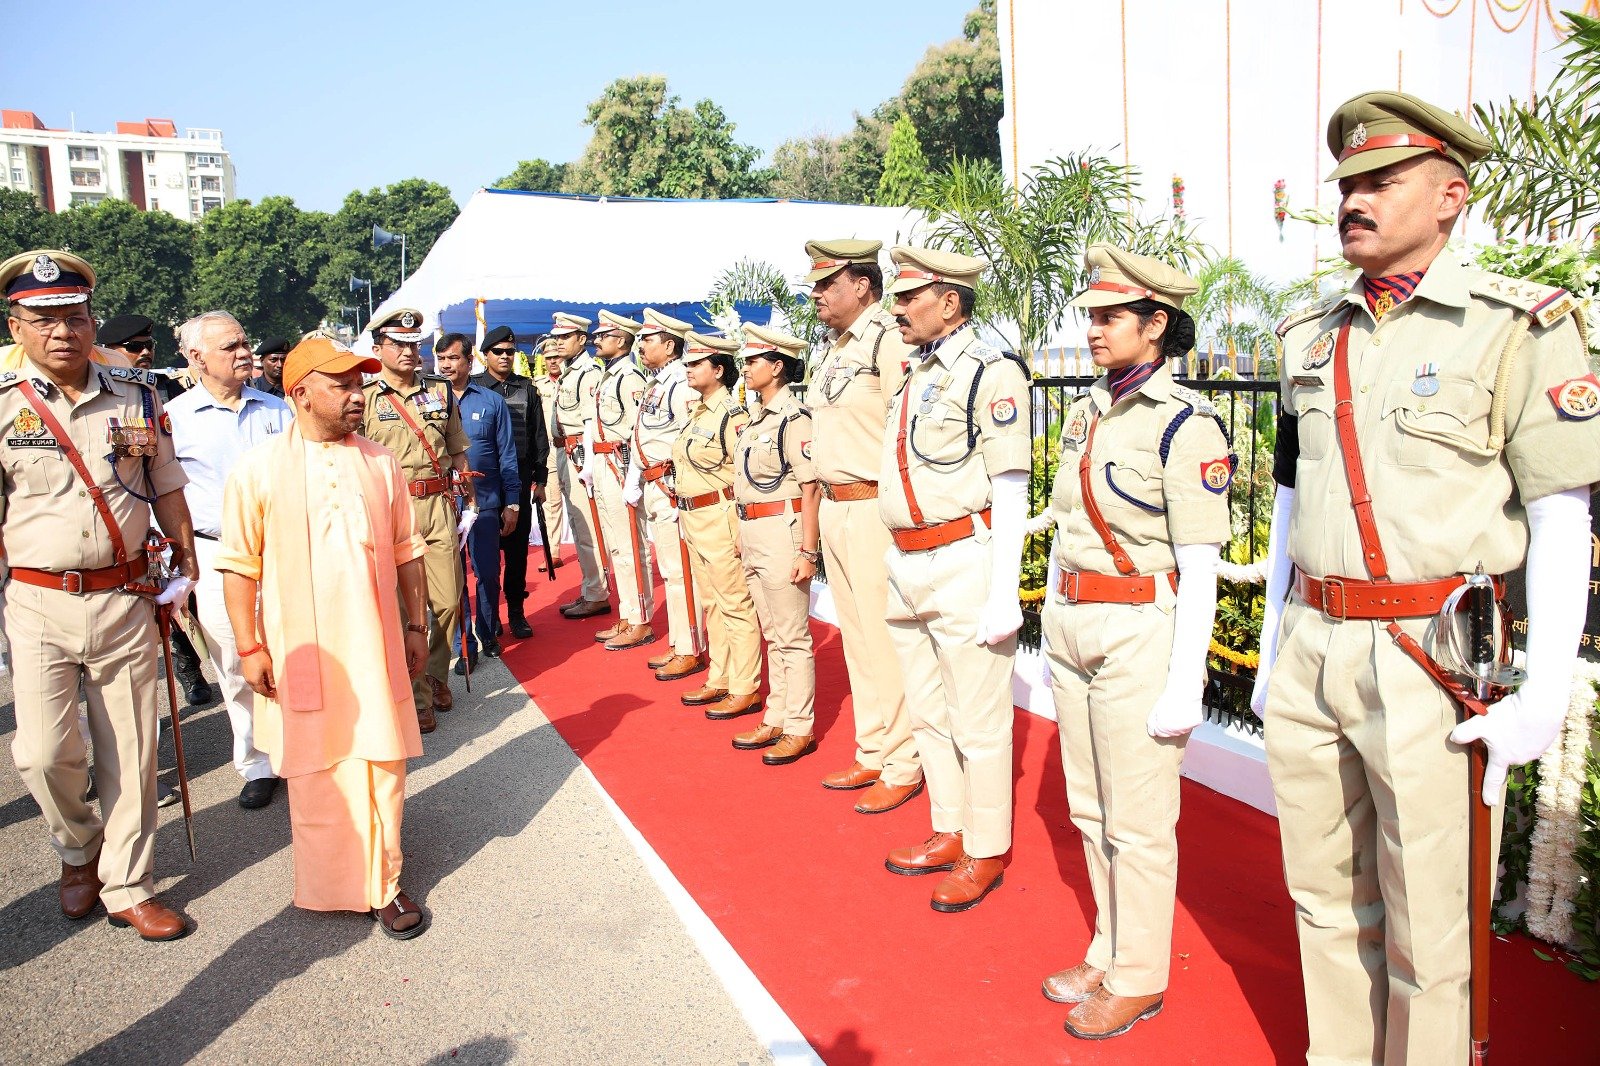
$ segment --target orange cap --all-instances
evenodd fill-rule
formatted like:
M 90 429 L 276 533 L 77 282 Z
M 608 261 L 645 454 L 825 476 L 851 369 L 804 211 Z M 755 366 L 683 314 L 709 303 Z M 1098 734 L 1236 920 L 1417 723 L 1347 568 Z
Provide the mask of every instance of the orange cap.
M 357 368 L 369 373 L 377 373 L 383 366 L 377 358 L 359 355 L 346 346 L 326 336 L 313 335 L 302 340 L 287 355 L 282 374 L 282 384 L 285 395 L 291 394 L 296 385 L 308 374 L 314 371 L 333 375 Z

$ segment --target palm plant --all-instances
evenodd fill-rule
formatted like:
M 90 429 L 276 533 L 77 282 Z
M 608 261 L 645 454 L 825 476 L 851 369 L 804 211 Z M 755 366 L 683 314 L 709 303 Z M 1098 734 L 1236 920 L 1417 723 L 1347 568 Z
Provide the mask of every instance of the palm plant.
M 1194 275 L 1200 290 L 1185 302 L 1185 308 L 1194 320 L 1201 345 L 1208 339 L 1215 346 L 1233 350 L 1257 352 L 1269 357 L 1276 354 L 1275 325 L 1292 307 L 1288 290 L 1274 285 L 1262 276 L 1254 273 L 1236 257 L 1222 257 L 1201 265 Z
M 765 306 L 780 314 L 792 334 L 815 346 L 827 332 L 817 317 L 814 305 L 776 266 L 761 260 L 741 259 L 723 271 L 717 278 L 706 300 L 707 309 L 714 320 L 720 322 L 729 317 L 738 304 Z

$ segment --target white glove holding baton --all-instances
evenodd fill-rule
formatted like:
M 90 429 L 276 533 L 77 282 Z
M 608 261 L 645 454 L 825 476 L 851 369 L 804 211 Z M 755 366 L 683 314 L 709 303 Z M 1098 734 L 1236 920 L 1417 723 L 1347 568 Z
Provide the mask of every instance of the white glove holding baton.
M 637 507 L 642 498 L 642 472 L 634 458 L 630 457 L 625 480 L 623 499 L 626 506 Z
M 589 430 L 586 426 L 583 436 L 583 446 L 584 462 L 578 469 L 577 477 L 581 484 L 592 493 L 594 478 L 593 470 L 596 458 L 593 448 L 593 439 Z
M 458 550 L 465 550 L 471 530 L 480 515 L 476 508 L 466 508 L 462 513 L 456 530 L 458 537 Z
M 1179 573 L 1172 643 L 1166 685 L 1147 718 L 1147 731 L 1151 737 L 1166 738 L 1182 736 L 1197 727 L 1203 719 L 1203 697 L 1206 681 L 1205 661 L 1211 638 L 1216 606 L 1216 573 L 1220 555 L 1220 544 L 1180 544 L 1173 546 Z

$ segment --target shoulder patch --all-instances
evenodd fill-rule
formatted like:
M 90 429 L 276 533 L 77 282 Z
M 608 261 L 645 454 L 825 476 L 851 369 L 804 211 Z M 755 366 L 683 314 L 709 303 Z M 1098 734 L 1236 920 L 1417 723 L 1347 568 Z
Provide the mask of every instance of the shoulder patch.
M 155 375 L 151 372 L 132 367 L 104 366 L 104 370 L 110 377 L 122 380 L 132 381 L 148 387 L 155 387 Z
M 1586 421 L 1600 414 L 1600 381 L 1591 373 L 1546 390 L 1559 416 L 1565 419 L 1576 421 Z
M 1275 328 L 1275 333 L 1281 341 L 1289 330 L 1296 326 L 1322 317 L 1335 308 L 1342 300 L 1342 295 L 1320 301 L 1291 312 L 1281 320 Z
M 1579 312 L 1579 304 L 1571 294 L 1561 288 L 1483 271 L 1469 286 L 1471 293 L 1514 308 L 1527 314 L 1541 327 L 1549 327 L 1565 315 Z

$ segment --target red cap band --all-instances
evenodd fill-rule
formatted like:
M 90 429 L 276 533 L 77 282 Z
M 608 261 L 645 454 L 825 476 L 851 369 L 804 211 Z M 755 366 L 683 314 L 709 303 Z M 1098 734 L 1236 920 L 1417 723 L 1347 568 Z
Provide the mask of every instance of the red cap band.
M 1417 147 L 1430 149 L 1442 155 L 1448 155 L 1446 143 L 1434 137 L 1418 134 L 1399 134 L 1366 138 L 1359 146 L 1348 147 L 1341 152 L 1339 157 L 1340 163 L 1356 154 L 1377 149 L 1397 147 Z

